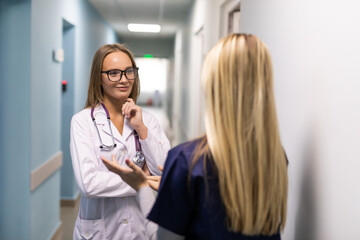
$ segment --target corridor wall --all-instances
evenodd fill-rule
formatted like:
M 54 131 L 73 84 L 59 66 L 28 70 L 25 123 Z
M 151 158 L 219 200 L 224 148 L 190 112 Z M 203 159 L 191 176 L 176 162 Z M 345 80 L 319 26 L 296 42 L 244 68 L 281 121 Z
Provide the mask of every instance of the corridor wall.
M 329 240 L 346 239 L 360 239 L 360 207 L 360 189 L 356 186 L 360 181 L 360 154 L 358 150 L 360 139 L 360 96 L 358 92 L 360 88 L 359 56 L 360 52 L 360 29 L 357 24 L 360 20 L 360 3 L 356 1 L 346 0 L 340 2 L 332 0 L 302 1 L 272 0 L 242 0 L 241 5 L 240 27 L 243 32 L 252 33 L 258 36 L 268 45 L 273 58 L 276 97 L 282 140 L 289 159 L 289 176 L 288 219 L 283 239 Z
M 170 118 L 172 122 L 173 136 L 172 146 L 176 145 L 187 140 L 188 138 L 188 96 L 189 92 L 188 83 L 189 82 L 188 77 L 189 76 L 188 69 L 190 62 L 188 50 L 188 32 L 189 27 L 186 23 L 182 26 L 178 28 L 180 29 L 176 32 L 175 40 L 174 55 L 174 60 L 173 64 L 174 68 L 173 73 L 173 92 L 172 107 L 170 107 L 172 116 Z
M 204 107 L 203 105 L 202 98 L 203 94 L 200 88 L 200 80 L 202 60 L 205 54 L 204 49 L 203 43 L 204 29 L 206 23 L 205 18 L 206 0 L 198 0 L 194 2 L 192 10 L 189 15 L 189 32 L 188 36 L 189 42 L 189 59 L 191 59 L 191 64 L 188 65 L 188 75 L 187 82 L 186 86 L 188 91 L 186 91 L 187 97 L 188 107 L 183 109 L 188 111 L 186 116 L 188 120 L 187 128 L 186 129 L 188 138 L 192 139 L 204 133 L 204 122 L 202 116 Z
M 31 0 L 2 0 L 0 4 L 0 80 L 1 84 L 0 91 L 0 117 L 1 121 L 0 128 L 0 150 L 1 154 L 0 161 L 0 239 L 28 239 L 30 232 L 30 180 L 29 176 L 30 170 L 31 139 L 30 130 L 30 74 L 31 70 L 30 65 L 30 38 Z
M 62 47 L 63 19 L 75 26 L 75 60 L 74 109 L 74 113 L 80 111 L 84 107 L 92 58 L 97 48 L 106 43 L 113 43 L 119 40 L 114 31 L 98 14 L 87 0 L 53 0 L 49 1 L 37 0 L 5 0 L 0 2 L 0 58 L 1 84 L 0 97 L 2 102 L 0 112 L 2 121 L 1 128 L 0 149 L 2 153 L 0 164 L 0 239 L 49 239 L 60 230 L 60 199 L 61 169 L 57 169 L 40 184 L 33 187 L 31 177 L 33 172 L 45 165 L 56 155 L 61 157 L 61 131 L 69 131 L 69 129 L 61 129 L 61 72 L 62 64 L 54 60 L 53 51 Z M 79 192 L 74 188 L 75 182 L 72 171 L 68 175 L 72 180 L 71 189 L 75 189 L 71 197 L 76 198 Z M 63 164 L 71 164 L 69 157 L 64 156 L 62 160 Z
M 187 21 L 180 27 L 176 34 L 174 52 L 174 79 L 173 86 L 174 90 L 172 112 L 172 126 L 174 133 L 173 146 L 198 136 L 200 132 L 198 122 L 199 124 L 199 96 L 202 94 L 200 90 L 200 83 L 199 68 L 201 64 L 199 61 L 195 61 L 195 59 L 200 59 L 199 52 L 194 43 L 194 34 L 203 28 L 205 23 L 204 18 L 206 10 L 206 6 L 207 2 L 203 0 L 195 0 L 192 4 L 188 14 Z
M 221 6 L 227 2 L 239 2 L 235 0 L 215 0 L 211 1 L 201 0 L 194 0 L 189 10 L 188 19 L 184 26 L 179 29 L 176 35 L 174 53 L 174 89 L 178 90 L 174 92 L 173 99 L 172 125 L 174 132 L 174 145 L 196 137 L 204 133 L 205 128 L 204 121 L 204 96 L 200 84 L 200 73 L 203 59 L 206 54 L 218 41 L 222 37 L 220 32 L 221 12 Z

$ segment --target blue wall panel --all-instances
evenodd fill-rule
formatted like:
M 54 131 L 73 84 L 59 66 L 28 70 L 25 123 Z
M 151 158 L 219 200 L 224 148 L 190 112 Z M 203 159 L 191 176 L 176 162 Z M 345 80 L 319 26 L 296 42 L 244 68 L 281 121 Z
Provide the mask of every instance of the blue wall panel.
M 0 64 L 1 82 L 0 95 L 1 101 L 0 116 L 1 118 L 0 147 L 1 156 L 0 165 L 0 239 L 28 239 L 30 232 L 30 183 L 29 179 L 30 165 L 30 72 L 30 0 L 1 0 L 0 5 Z
M 59 206 L 60 193 L 59 189 L 60 183 L 60 173 L 61 172 L 57 171 L 48 178 L 48 179 L 32 192 L 31 197 L 31 209 L 32 209 L 30 221 L 31 223 L 31 239 L 35 240 L 40 239 L 49 239 L 56 229 L 60 224 L 60 210 Z
M 31 157 L 31 169 L 32 171 L 47 161 L 58 152 L 61 151 L 60 136 L 61 104 L 60 106 L 61 94 L 61 63 L 53 61 L 53 51 L 61 47 L 62 25 L 60 11 L 61 1 L 51 1 L 33 0 L 31 8 L 32 9 L 31 16 L 31 140 L 32 144 Z M 60 190 L 60 174 L 56 173 L 50 177 L 31 193 L 31 239 L 47 239 L 52 232 L 54 227 L 60 224 L 60 214 L 59 212 L 60 200 L 59 194 Z
M 60 150 L 60 119 L 61 113 L 60 109 L 61 91 L 61 63 L 53 61 L 53 50 L 60 48 L 62 45 L 62 29 L 61 14 L 55 9 L 60 9 L 61 1 L 51 1 L 33 0 L 32 3 L 31 50 L 32 48 L 31 57 L 31 120 L 31 130 L 32 152 L 31 169 L 33 170 L 42 164 Z

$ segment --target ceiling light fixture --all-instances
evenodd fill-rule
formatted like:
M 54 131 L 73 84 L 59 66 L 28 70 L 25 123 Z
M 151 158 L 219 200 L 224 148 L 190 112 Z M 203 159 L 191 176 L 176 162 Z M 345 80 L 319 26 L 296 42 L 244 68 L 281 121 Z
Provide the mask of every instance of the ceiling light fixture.
M 161 26 L 157 24 L 137 24 L 131 23 L 129 24 L 128 25 L 128 30 L 131 32 L 147 32 L 156 33 L 160 32 L 161 28 Z

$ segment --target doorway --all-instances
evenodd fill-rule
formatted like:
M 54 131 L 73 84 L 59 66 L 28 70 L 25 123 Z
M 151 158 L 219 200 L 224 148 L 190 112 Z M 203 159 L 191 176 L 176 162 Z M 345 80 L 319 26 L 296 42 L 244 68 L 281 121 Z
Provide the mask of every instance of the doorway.
M 75 30 L 74 25 L 63 19 L 63 30 L 62 38 L 64 54 L 64 60 L 62 66 L 62 79 L 61 86 L 62 90 L 61 109 L 61 148 L 63 152 L 63 165 L 61 169 L 61 200 L 74 200 L 78 196 L 74 196 L 74 193 L 77 193 L 77 188 L 74 177 L 70 155 L 69 142 L 70 144 L 70 126 L 71 118 L 74 113 L 74 67 L 75 63 L 74 59 L 75 37 Z
M 191 110 L 190 117 L 189 121 L 192 122 L 192 128 L 190 137 L 193 138 L 201 135 L 205 133 L 205 96 L 201 88 L 201 71 L 203 62 L 206 54 L 204 47 L 204 39 L 205 37 L 204 32 L 204 28 L 205 27 L 201 26 L 194 32 L 193 37 L 194 50 L 193 61 L 192 66 L 193 64 L 193 72 L 195 81 L 192 87 L 194 89 L 193 96 L 193 103 L 191 106 Z
M 72 234 L 78 210 L 78 197 L 79 193 L 74 176 L 70 154 L 70 150 L 69 146 L 70 140 L 70 127 L 71 119 L 74 113 L 74 81 L 75 71 L 74 67 L 75 63 L 75 29 L 74 25 L 63 19 L 62 38 L 64 56 L 64 60 L 62 66 L 62 78 L 61 86 L 62 90 L 61 99 L 61 147 L 63 154 L 63 164 L 61 170 L 61 190 L 60 194 L 61 202 L 59 203 L 61 207 L 61 218 L 63 229 L 61 239 L 72 239 Z
M 239 33 L 240 31 L 240 8 L 241 8 L 240 4 L 240 0 L 226 0 L 220 7 L 220 38 L 224 37 L 229 34 L 232 33 Z

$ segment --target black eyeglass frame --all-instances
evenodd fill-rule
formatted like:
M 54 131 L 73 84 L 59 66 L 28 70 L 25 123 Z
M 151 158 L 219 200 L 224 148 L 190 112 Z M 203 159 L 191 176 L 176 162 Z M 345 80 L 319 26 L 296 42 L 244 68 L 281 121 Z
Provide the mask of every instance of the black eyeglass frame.
M 117 82 L 120 81 L 123 75 L 124 74 L 127 80 L 135 80 L 138 76 L 138 72 L 139 68 L 137 67 L 130 67 L 124 70 L 117 69 L 113 69 L 106 71 L 101 71 L 101 73 L 106 73 L 109 81 L 113 82 Z M 120 76 L 119 80 L 114 80 L 116 81 L 110 80 L 109 73 L 112 71 L 120 71 Z M 131 79 L 128 78 L 126 72 L 128 70 L 131 69 L 135 70 L 135 69 L 137 70 L 133 72 L 136 72 L 135 77 Z

